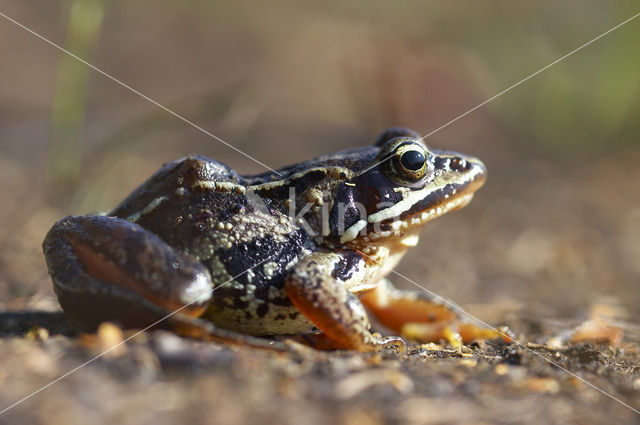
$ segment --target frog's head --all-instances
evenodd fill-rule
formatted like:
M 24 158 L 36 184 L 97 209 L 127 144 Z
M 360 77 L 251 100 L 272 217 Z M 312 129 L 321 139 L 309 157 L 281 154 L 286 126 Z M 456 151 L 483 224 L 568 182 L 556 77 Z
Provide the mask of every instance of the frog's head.
M 404 243 L 409 246 L 417 239 L 416 234 L 424 224 L 448 212 L 462 208 L 470 202 L 474 192 L 484 184 L 486 177 L 486 168 L 480 160 L 454 152 L 431 150 L 425 145 L 418 135 L 407 130 L 392 129 L 381 136 L 368 155 L 376 155 L 340 185 L 340 189 L 336 192 L 330 218 L 331 238 L 343 244 L 358 246 L 391 237 L 404 237 Z

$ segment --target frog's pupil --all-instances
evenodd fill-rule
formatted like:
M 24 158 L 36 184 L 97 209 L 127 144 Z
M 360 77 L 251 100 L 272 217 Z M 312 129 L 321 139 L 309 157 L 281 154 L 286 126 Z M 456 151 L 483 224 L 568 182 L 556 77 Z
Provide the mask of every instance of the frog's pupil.
M 421 169 L 425 163 L 425 159 L 424 155 L 420 152 L 415 150 L 411 150 L 406 152 L 402 154 L 401 159 L 401 164 L 407 169 L 412 171 L 416 171 Z

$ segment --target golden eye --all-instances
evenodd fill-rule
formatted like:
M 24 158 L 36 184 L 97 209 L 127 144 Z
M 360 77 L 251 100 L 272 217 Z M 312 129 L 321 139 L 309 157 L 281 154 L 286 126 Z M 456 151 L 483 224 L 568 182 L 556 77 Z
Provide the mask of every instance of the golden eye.
M 397 149 L 394 160 L 394 170 L 398 175 L 398 177 L 412 181 L 417 181 L 421 179 L 425 176 L 428 162 L 426 153 L 420 147 L 408 144 L 410 145 L 402 145 Z

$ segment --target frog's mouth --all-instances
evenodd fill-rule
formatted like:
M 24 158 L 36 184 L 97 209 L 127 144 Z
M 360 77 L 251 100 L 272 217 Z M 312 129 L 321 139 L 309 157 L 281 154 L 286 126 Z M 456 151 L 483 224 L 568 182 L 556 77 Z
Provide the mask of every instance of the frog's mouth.
M 472 199 L 475 193 L 471 192 L 466 194 L 461 195 L 425 209 L 416 208 L 418 212 L 407 212 L 394 220 L 392 219 L 377 223 L 367 223 L 367 233 L 370 239 L 376 239 L 403 234 L 411 228 L 421 226 L 449 212 L 464 208 Z
M 431 205 L 427 208 L 423 209 L 418 207 L 414 210 L 401 215 L 398 221 L 405 222 L 412 225 L 415 224 L 423 224 L 449 212 L 463 208 L 472 200 L 474 193 L 470 192 L 447 200 L 436 205 Z
M 409 221 L 416 224 L 423 224 L 449 212 L 457 210 L 466 206 L 472 199 L 476 190 L 480 188 L 484 182 L 484 180 L 460 187 L 459 185 L 448 185 L 436 191 L 415 204 L 397 217 L 397 221 Z
M 376 212 L 368 216 L 367 221 L 371 223 L 404 221 L 418 218 L 421 222 L 415 224 L 422 224 L 440 216 L 447 212 L 462 208 L 470 202 L 475 192 L 483 186 L 486 180 L 486 173 L 483 165 L 479 164 L 463 177 L 459 176 L 455 182 L 448 182 L 442 177 L 436 177 L 432 183 L 421 189 L 400 188 L 396 189 L 402 193 L 403 198 L 393 206 Z
M 437 170 L 434 178 L 421 188 L 398 186 L 394 190 L 397 194 L 402 196 L 392 206 L 370 213 L 365 220 L 361 219 L 348 228 L 341 237 L 340 242 L 344 243 L 356 239 L 362 230 L 366 230 L 365 239 L 372 240 L 406 233 L 410 228 L 422 225 L 448 212 L 460 209 L 467 205 L 472 199 L 474 194 L 486 182 L 486 169 L 480 161 L 470 159 L 465 172 L 456 172 L 449 170 Z
M 486 179 L 483 173 L 463 184 L 447 184 L 432 191 L 404 211 L 393 217 L 378 221 L 376 219 L 385 215 L 377 216 L 373 214 L 368 217 L 367 232 L 370 239 L 375 239 L 404 234 L 412 228 L 419 227 L 449 212 L 459 210 L 471 202 L 475 193 L 484 183 Z
M 368 240 L 374 240 L 388 237 L 394 235 L 398 235 L 406 233 L 411 228 L 420 227 L 428 222 L 449 212 L 464 208 L 472 199 L 477 188 L 473 190 L 469 189 L 462 192 L 458 191 L 453 195 L 442 199 L 438 202 L 426 203 L 421 203 L 413 207 L 409 210 L 397 217 L 378 222 L 370 222 L 360 221 L 345 232 L 342 243 L 355 239 L 357 234 L 365 227 Z M 358 223 L 362 223 L 359 227 Z

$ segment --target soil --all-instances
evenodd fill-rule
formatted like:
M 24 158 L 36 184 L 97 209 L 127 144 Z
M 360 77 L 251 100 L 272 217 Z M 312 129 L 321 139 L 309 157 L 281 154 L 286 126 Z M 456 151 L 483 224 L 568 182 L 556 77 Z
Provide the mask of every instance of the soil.
M 60 313 L 15 313 L 0 316 L 4 336 L 0 349 L 3 360 L 0 371 L 3 377 L 2 400 L 13 402 L 86 362 L 91 362 L 0 416 L 0 423 L 41 423 L 46 424 L 103 423 L 159 424 L 168 423 L 263 424 L 392 424 L 497 423 L 512 424 L 567 423 L 605 423 L 616 417 L 616 423 L 637 423 L 636 413 L 622 405 L 621 401 L 637 406 L 640 381 L 640 351 L 636 345 L 618 349 L 584 343 L 558 348 L 529 343 L 522 346 L 484 342 L 453 350 L 437 346 L 412 346 L 405 355 L 390 351 L 371 354 L 351 352 L 323 352 L 292 346 L 291 352 L 272 352 L 184 339 L 166 331 L 122 334 L 116 326 L 103 326 L 97 335 L 75 335 Z M 115 343 L 132 336 L 131 340 L 99 358 L 94 358 Z M 7 332 L 37 326 L 21 336 L 8 337 Z M 541 323 L 529 323 L 527 329 L 541 329 Z
M 223 161 L 242 173 L 265 171 L 256 164 L 98 74 L 90 74 L 82 127 L 72 148 L 77 168 L 71 180 L 61 185 L 52 170 L 50 111 L 60 52 L 9 22 L 0 22 L 3 84 L 0 89 L 0 410 L 0 424 L 349 424 L 640 424 L 640 173 L 636 99 L 623 103 L 603 83 L 617 80 L 615 72 L 631 71 L 633 41 L 618 39 L 638 27 L 627 26 L 551 69 L 427 139 L 428 146 L 476 155 L 486 163 L 490 178 L 468 207 L 431 222 L 396 270 L 422 287 L 452 300 L 474 316 L 494 326 L 508 326 L 519 344 L 479 341 L 457 349 L 443 345 L 412 345 L 406 353 L 321 352 L 293 344 L 284 353 L 191 340 L 160 330 L 137 333 L 105 324 L 96 335 L 80 334 L 70 327 L 56 302 L 40 246 L 51 224 L 69 214 L 83 214 L 111 209 L 164 162 L 195 153 Z M 471 8 L 424 5 L 427 9 L 359 7 L 318 12 L 306 2 L 275 2 L 280 6 L 207 2 L 191 4 L 111 1 L 92 61 L 272 168 L 342 149 L 369 144 L 388 125 L 406 125 L 427 133 L 596 35 L 631 15 L 628 11 L 602 13 L 601 1 L 582 5 L 580 18 L 569 27 L 557 17 L 574 16 L 572 4 L 543 8 L 529 4 Z M 57 42 L 64 43 L 63 13 L 70 2 L 9 0 L 5 11 Z M 561 91 L 575 79 L 589 82 L 575 92 Z M 399 276 L 392 276 L 395 286 L 421 290 Z M 619 66 L 608 59 L 619 49 Z M 579 126 L 566 117 L 579 117 Z
M 427 288 L 457 301 L 466 310 L 494 325 L 507 325 L 523 345 L 481 341 L 456 349 L 440 345 L 412 345 L 406 354 L 389 351 L 371 354 L 352 352 L 321 352 L 293 344 L 289 352 L 267 351 L 186 339 L 158 329 L 137 334 L 107 324 L 95 335 L 77 334 L 58 310 L 36 242 L 27 249 L 7 232 L 4 241 L 13 240 L 23 250 L 4 249 L 4 256 L 16 259 L 3 265 L 5 282 L 25 282 L 18 271 L 31 267 L 30 285 L 5 284 L 5 312 L 0 314 L 0 397 L 3 409 L 53 382 L 0 416 L 0 424 L 33 423 L 51 424 L 98 423 L 166 424 L 178 422 L 228 424 L 299 424 L 546 423 L 638 423 L 640 400 L 640 329 L 637 320 L 637 296 L 634 264 L 623 255 L 637 243 L 636 209 L 623 203 L 637 201 L 608 193 L 608 202 L 597 203 L 590 197 L 604 178 L 616 178 L 615 169 L 605 164 L 586 173 L 578 166 L 561 170 L 575 185 L 565 188 L 556 185 L 561 171 L 547 166 L 544 173 L 524 169 L 515 177 L 523 182 L 536 175 L 537 185 L 531 190 L 516 190 L 520 185 L 498 175 L 496 184 L 483 189 L 468 208 L 426 228 L 420 243 L 398 269 L 418 283 L 434 282 Z M 556 187 L 551 195 L 561 208 L 550 210 L 542 203 L 532 201 L 541 189 Z M 43 233 L 51 221 L 32 219 Z M 124 344 L 97 358 L 99 353 L 130 337 Z M 637 156 L 616 159 L 617 164 L 640 160 Z M 394 276 L 397 286 L 412 287 Z M 594 207 L 587 214 L 581 213 L 586 204 Z M 505 192 L 510 195 L 509 209 L 504 202 Z M 562 224 L 563 232 L 550 230 Z

